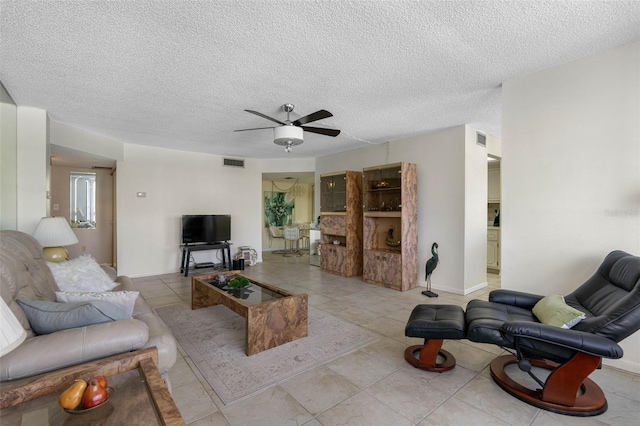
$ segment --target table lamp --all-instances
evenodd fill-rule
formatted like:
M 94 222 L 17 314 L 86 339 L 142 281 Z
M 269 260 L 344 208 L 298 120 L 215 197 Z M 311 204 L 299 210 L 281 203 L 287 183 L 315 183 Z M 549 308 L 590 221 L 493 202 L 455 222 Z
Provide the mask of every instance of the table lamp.
M 4 300 L 0 296 L 0 325 L 1 323 L 0 332 L 0 358 L 13 350 L 21 344 L 25 340 L 27 333 Z
M 42 218 L 32 236 L 43 246 L 45 257 L 51 262 L 60 262 L 68 260 L 68 252 L 64 246 L 72 245 L 80 242 L 64 217 L 45 217 Z

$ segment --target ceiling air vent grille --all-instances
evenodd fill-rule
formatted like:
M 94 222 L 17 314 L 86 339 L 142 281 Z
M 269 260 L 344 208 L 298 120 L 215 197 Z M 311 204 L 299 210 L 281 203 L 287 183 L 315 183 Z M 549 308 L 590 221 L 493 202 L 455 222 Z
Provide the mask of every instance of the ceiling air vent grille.
M 481 133 L 477 132 L 477 144 L 481 146 L 486 147 L 486 135 L 485 135 Z
M 238 159 L 224 158 L 223 161 L 223 166 L 238 167 L 244 168 L 245 162 L 244 160 Z

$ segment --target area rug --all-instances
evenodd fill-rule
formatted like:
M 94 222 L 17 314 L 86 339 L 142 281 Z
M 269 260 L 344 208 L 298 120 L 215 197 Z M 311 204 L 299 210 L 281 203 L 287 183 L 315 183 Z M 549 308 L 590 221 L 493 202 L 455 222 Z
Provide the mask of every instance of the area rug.
M 157 312 L 171 330 L 178 341 L 223 403 L 227 404 L 336 358 L 379 339 L 379 335 L 314 307 L 310 306 L 308 314 L 308 336 L 249 357 L 245 353 L 245 319 L 221 305 L 192 311 L 185 303 L 156 308 Z

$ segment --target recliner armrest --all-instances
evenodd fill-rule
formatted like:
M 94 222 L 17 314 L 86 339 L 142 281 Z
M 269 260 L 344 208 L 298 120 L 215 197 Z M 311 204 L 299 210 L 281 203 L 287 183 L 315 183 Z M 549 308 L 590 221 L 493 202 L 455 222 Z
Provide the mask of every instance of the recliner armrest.
M 576 330 L 564 329 L 544 324 L 525 321 L 515 321 L 504 323 L 501 328 L 501 332 L 522 339 L 534 340 L 556 345 L 600 357 L 615 359 L 620 359 L 623 355 L 623 350 L 617 343 L 607 338 L 589 333 Z
M 489 297 L 489 301 L 492 302 L 519 307 L 525 309 L 531 310 L 537 302 L 541 300 L 544 296 L 528 293 L 501 289 L 490 292 Z

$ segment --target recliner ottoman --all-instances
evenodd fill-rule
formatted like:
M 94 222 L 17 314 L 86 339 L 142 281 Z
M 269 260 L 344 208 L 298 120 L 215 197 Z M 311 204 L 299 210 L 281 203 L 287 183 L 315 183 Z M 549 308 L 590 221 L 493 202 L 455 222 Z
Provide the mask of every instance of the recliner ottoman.
M 466 338 L 467 331 L 464 310 L 458 305 L 439 305 L 421 304 L 414 308 L 406 325 L 405 332 L 406 337 L 418 337 L 426 339 L 424 344 L 411 346 L 406 349 L 404 355 L 406 360 L 414 367 L 434 372 L 441 372 L 450 370 L 455 367 L 456 360 L 452 354 L 442 348 L 443 340 L 448 339 L 457 340 Z M 438 355 L 444 358 L 443 362 L 437 363 Z

